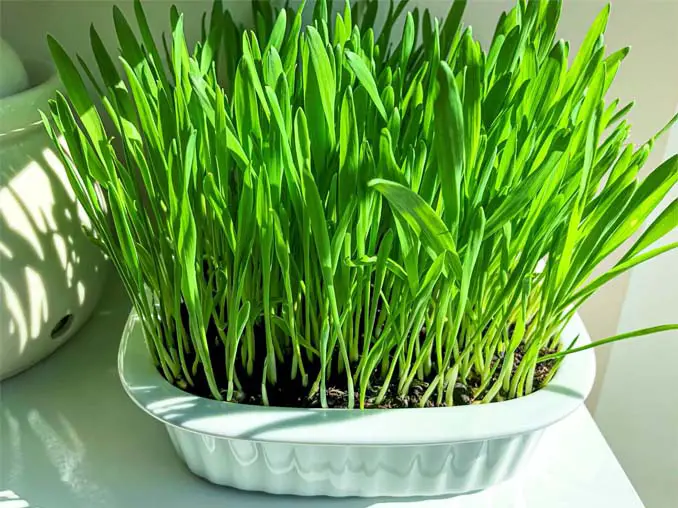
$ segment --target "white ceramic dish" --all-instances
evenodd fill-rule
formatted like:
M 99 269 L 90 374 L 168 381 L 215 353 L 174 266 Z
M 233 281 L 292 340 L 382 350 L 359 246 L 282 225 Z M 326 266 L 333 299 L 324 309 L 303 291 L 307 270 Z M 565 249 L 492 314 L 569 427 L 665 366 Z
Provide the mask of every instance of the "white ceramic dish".
M 523 398 L 492 404 L 445 408 L 365 410 L 270 408 L 221 402 L 190 395 L 169 384 L 152 365 L 138 317 L 133 310 L 124 329 L 118 360 L 119 373 L 125 390 L 138 406 L 165 425 L 176 451 L 194 473 L 214 483 L 244 489 L 280 494 L 371 497 L 378 496 L 424 496 L 469 492 L 483 489 L 512 477 L 528 459 L 544 429 L 565 417 L 582 404 L 591 389 L 595 373 L 595 362 L 592 350 L 568 356 L 549 386 Z M 587 343 L 589 339 L 580 317 L 575 317 L 565 330 L 563 339 L 566 344 L 579 334 L 578 345 Z

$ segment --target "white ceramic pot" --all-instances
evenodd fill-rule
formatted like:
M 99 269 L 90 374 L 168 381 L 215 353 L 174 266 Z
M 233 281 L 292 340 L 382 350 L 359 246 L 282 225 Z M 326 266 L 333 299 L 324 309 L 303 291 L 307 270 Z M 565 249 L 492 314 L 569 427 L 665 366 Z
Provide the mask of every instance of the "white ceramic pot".
M 100 252 L 83 234 L 82 227 L 88 220 L 76 200 L 64 170 L 40 121 L 38 110 L 48 111 L 48 101 L 59 87 L 59 81 L 50 64 L 36 62 L 25 62 L 32 87 L 20 93 L 0 99 L 0 379 L 16 374 L 50 354 L 73 335 L 89 317 L 102 291 L 108 266 Z
M 243 489 L 280 494 L 340 496 L 426 496 L 477 491 L 511 478 L 529 458 L 544 429 L 568 415 L 582 404 L 591 389 L 595 373 L 594 354 L 589 350 L 568 357 L 547 387 L 523 398 L 491 404 L 443 408 L 368 410 L 274 408 L 233 404 L 190 395 L 167 382 L 152 364 L 138 316 L 132 311 L 123 334 L 118 359 L 119 373 L 125 390 L 138 406 L 165 425 L 176 451 L 194 473 L 214 483 Z M 566 328 L 563 339 L 566 344 L 579 334 L 578 346 L 590 341 L 581 321 L 577 316 Z

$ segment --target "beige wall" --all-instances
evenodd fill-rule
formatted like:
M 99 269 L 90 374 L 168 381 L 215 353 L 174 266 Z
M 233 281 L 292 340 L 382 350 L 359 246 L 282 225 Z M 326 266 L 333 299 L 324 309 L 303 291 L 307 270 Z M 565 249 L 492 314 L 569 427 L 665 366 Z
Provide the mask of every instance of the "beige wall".
M 678 384 L 678 371 L 675 367 L 675 359 L 678 355 L 678 331 L 673 330 L 613 347 L 605 374 L 601 377 L 598 403 L 593 414 L 600 428 L 645 504 L 647 508 L 674 508 L 678 499 L 678 395 L 675 388 Z M 678 250 L 672 250 L 650 263 L 638 266 L 631 270 L 618 331 L 621 333 L 662 323 L 678 323 Z M 668 141 L 667 155 L 678 153 L 678 127 L 674 127 L 672 134 Z M 678 241 L 678 228 L 661 241 L 662 245 Z M 678 197 L 677 186 L 664 201 L 665 205 Z M 673 219 L 678 223 L 678 211 Z
M 632 50 L 621 69 L 610 93 L 611 97 L 619 97 L 623 103 L 635 99 L 636 106 L 629 116 L 633 125 L 632 138 L 635 143 L 643 143 L 669 118 L 678 103 L 678 0 L 614 0 L 606 38 L 609 48 L 616 49 L 630 45 Z M 132 12 L 130 0 L 0 0 L 0 29 L 4 38 L 14 45 L 24 58 L 43 58 L 47 56 L 44 38 L 46 33 L 51 33 L 71 51 L 77 51 L 89 60 L 88 24 L 94 22 L 105 41 L 114 44 L 114 33 L 110 14 L 113 3 L 120 5 L 127 14 Z M 615 334 L 620 316 L 621 306 L 628 283 L 628 277 L 621 277 L 599 291 L 582 309 L 582 315 L 593 339 Z M 559 33 L 560 37 L 571 40 L 573 53 L 577 49 L 595 15 L 608 2 L 597 0 L 565 0 Z M 473 26 L 474 34 L 484 42 L 489 41 L 500 12 L 510 7 L 513 2 L 504 0 L 472 0 L 464 20 Z M 189 38 L 196 37 L 200 16 L 212 3 L 208 0 L 174 2 L 185 15 Z M 167 30 L 169 2 L 164 0 L 147 0 L 145 4 L 153 31 Z M 449 7 L 449 0 L 419 0 L 413 3 L 429 7 L 436 15 L 443 16 Z M 249 18 L 250 2 L 230 1 L 240 20 Z M 647 170 L 656 166 L 663 157 L 666 140 L 661 140 L 647 165 Z M 598 353 L 600 379 L 609 356 L 609 350 L 601 349 Z M 594 407 L 598 396 L 598 385 L 589 401 L 589 407 Z
M 131 25 L 136 26 L 132 0 L 0 0 L 0 33 L 20 54 L 22 58 L 48 58 L 49 54 L 46 44 L 46 34 L 51 34 L 70 52 L 77 52 L 89 62 L 93 62 L 89 40 L 89 26 L 93 23 L 105 43 L 111 48 L 117 47 L 112 15 L 112 9 L 115 4 L 121 8 Z M 204 12 L 209 12 L 212 4 L 212 0 L 144 0 L 144 7 L 153 35 L 157 34 L 158 42 L 162 31 L 170 33 L 169 9 L 171 5 L 176 5 L 179 11 L 183 13 L 187 38 L 190 42 L 198 37 L 200 30 L 200 21 Z M 238 20 L 245 21 L 251 18 L 250 2 L 246 0 L 231 1 L 233 15 Z

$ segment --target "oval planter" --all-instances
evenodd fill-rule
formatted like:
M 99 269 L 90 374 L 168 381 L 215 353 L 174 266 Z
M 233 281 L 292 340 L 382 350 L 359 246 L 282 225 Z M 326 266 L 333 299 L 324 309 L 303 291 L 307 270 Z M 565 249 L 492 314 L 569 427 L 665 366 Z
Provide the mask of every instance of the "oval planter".
M 133 310 L 123 333 L 118 360 L 119 373 L 125 390 L 138 406 L 165 425 L 176 451 L 192 472 L 214 483 L 243 489 L 278 494 L 373 497 L 378 496 L 425 496 L 476 491 L 511 478 L 527 461 L 545 428 L 562 419 L 581 405 L 590 392 L 595 374 L 594 354 L 591 349 L 567 357 L 548 387 L 521 398 L 497 403 L 444 408 L 366 410 L 274 408 L 227 403 L 190 395 L 167 382 L 153 365 L 146 346 L 138 316 Z M 578 315 L 567 326 L 563 336 L 565 344 L 578 335 L 578 346 L 590 341 Z
M 0 240 L 0 379 L 16 374 L 49 355 L 73 335 L 90 316 L 102 291 L 108 266 L 99 250 L 83 235 L 82 226 L 89 222 L 77 203 L 64 169 L 40 120 L 38 110 L 48 110 L 48 102 L 60 87 L 59 80 L 50 64 L 30 61 L 25 64 L 32 88 L 0 100 Z

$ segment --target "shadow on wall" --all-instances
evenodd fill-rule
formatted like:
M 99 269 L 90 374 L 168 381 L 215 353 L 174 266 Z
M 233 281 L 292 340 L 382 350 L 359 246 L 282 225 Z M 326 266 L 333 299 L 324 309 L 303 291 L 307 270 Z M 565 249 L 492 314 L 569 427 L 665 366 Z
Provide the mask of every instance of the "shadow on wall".
M 108 264 L 97 248 L 86 237 L 81 228 L 89 222 L 77 203 L 61 163 L 51 147 L 49 139 L 40 124 L 34 124 L 24 129 L 0 135 L 0 379 L 17 373 L 49 354 L 70 337 L 89 317 L 100 295 L 107 272 Z

